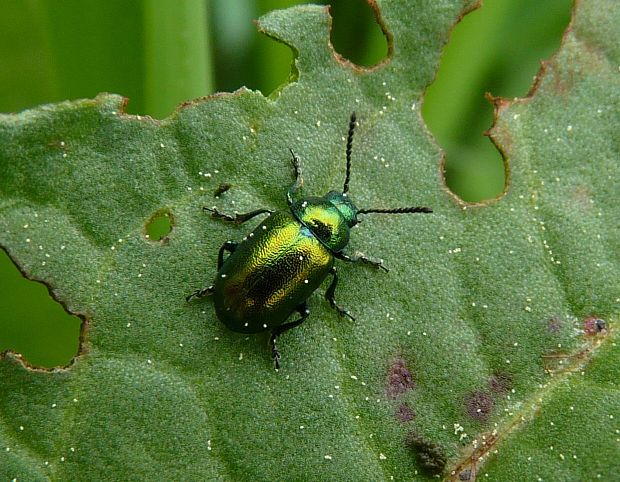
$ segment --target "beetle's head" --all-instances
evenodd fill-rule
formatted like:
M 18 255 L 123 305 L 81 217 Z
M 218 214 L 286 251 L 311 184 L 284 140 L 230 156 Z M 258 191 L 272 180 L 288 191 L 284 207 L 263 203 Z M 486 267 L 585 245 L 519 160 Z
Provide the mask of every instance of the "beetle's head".
M 339 207 L 330 202 L 328 196 L 324 197 L 307 197 L 297 201 L 291 206 L 292 211 L 297 218 L 325 245 L 332 251 L 337 252 L 343 249 L 347 244 L 349 240 L 349 227 Z
M 358 209 L 351 201 L 346 193 L 335 191 L 330 191 L 325 197 L 330 203 L 336 207 L 349 227 L 355 226 L 359 221 L 357 217 Z

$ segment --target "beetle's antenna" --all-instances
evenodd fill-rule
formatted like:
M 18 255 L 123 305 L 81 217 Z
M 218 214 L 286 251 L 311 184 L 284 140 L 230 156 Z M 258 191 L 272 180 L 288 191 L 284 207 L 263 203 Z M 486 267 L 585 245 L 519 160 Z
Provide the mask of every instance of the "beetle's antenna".
M 418 213 L 433 213 L 432 209 L 427 207 L 402 207 L 404 208 L 380 209 L 361 209 L 357 211 L 357 214 L 380 213 L 385 214 L 395 214 Z
M 354 131 L 356 124 L 356 116 L 355 112 L 352 112 L 350 119 L 348 135 L 347 139 L 346 152 L 346 174 L 343 191 L 343 195 L 347 193 L 349 189 L 350 174 L 351 164 L 351 156 L 353 137 Z

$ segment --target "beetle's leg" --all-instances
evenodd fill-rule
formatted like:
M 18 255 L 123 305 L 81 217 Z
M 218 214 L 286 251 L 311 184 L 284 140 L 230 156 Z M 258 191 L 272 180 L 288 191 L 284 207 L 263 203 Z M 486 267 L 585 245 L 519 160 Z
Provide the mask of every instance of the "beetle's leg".
M 292 157 L 292 162 L 294 173 L 295 178 L 295 182 L 291 185 L 287 193 L 287 202 L 290 207 L 293 204 L 296 192 L 303 186 L 302 170 L 299 158 L 295 154 L 292 150 L 290 150 Z
M 332 281 L 325 294 L 325 297 L 330 304 L 333 309 L 337 310 L 340 316 L 348 316 L 351 320 L 355 321 L 355 319 L 349 312 L 349 311 L 341 307 L 336 303 L 334 299 L 335 290 L 338 280 L 336 267 L 332 266 L 330 272 L 333 276 Z
M 239 243 L 232 241 L 226 241 L 221 247 L 218 254 L 218 261 L 217 266 L 218 272 L 221 267 L 224 261 L 223 257 L 225 250 L 232 254 L 237 248 Z M 206 296 L 213 294 L 214 290 L 214 285 L 210 285 L 210 286 L 197 290 L 192 293 L 186 297 L 186 301 L 189 301 L 194 298 L 198 298 Z
M 245 222 L 249 220 L 258 215 L 265 213 L 273 213 L 274 211 L 267 209 L 259 209 L 246 213 L 241 214 L 237 213 L 232 215 L 220 212 L 218 209 L 214 208 L 203 207 L 203 211 L 207 211 L 210 212 L 213 218 L 223 219 L 225 221 L 232 222 L 236 224 L 240 224 Z
M 226 241 L 221 247 L 218 254 L 218 258 L 217 267 L 218 271 L 219 271 L 223 264 L 224 260 L 223 255 L 224 257 L 224 252 L 227 251 L 232 254 L 236 249 L 237 248 L 239 243 L 232 241 Z
M 390 271 L 383 265 L 383 259 L 378 259 L 370 258 L 360 253 L 356 253 L 350 256 L 341 252 L 334 254 L 336 258 L 349 262 L 360 262 L 374 266 L 383 270 L 386 272 Z
M 310 312 L 306 300 L 295 308 L 302 317 L 292 322 L 283 324 L 277 327 L 272 330 L 269 342 L 271 347 L 275 369 L 279 369 L 280 365 L 279 363 L 280 355 L 276 345 L 276 339 L 283 333 L 303 323 L 309 316 Z
M 213 294 L 214 290 L 214 286 L 210 284 L 210 286 L 197 290 L 192 293 L 186 297 L 186 301 L 190 302 L 189 301 L 194 298 L 198 298 L 206 296 Z

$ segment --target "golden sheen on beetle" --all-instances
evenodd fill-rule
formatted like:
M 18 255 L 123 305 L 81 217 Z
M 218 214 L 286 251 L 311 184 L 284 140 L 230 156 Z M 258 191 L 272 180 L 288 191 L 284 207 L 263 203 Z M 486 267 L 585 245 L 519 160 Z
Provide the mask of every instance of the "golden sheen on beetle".
M 306 301 L 330 274 L 331 281 L 325 293 L 328 302 L 340 315 L 355 319 L 349 312 L 337 304 L 334 298 L 338 279 L 334 258 L 349 262 L 363 262 L 387 271 L 381 261 L 360 254 L 350 255 L 343 252 L 350 238 L 350 229 L 359 222 L 358 215 L 372 213 L 390 214 L 431 213 L 432 209 L 425 207 L 409 207 L 385 209 L 358 209 L 348 197 L 353 136 L 356 124 L 356 113 L 351 113 L 346 148 L 346 175 L 342 192 L 332 191 L 321 197 L 299 197 L 299 191 L 303 183 L 300 160 L 291 149 L 295 181 L 287 191 L 288 212 L 259 209 L 243 214 L 225 214 L 214 208 L 202 208 L 214 218 L 240 224 L 262 214 L 267 214 L 266 218 L 240 242 L 226 241 L 219 250 L 216 276 L 213 284 L 190 294 L 187 300 L 212 294 L 218 319 L 232 331 L 246 333 L 270 332 L 270 346 L 275 368 L 280 368 L 280 354 L 275 341 L 282 333 L 304 322 L 310 314 Z M 288 320 L 295 311 L 300 316 L 292 321 Z M 231 253 L 225 258 L 225 252 Z

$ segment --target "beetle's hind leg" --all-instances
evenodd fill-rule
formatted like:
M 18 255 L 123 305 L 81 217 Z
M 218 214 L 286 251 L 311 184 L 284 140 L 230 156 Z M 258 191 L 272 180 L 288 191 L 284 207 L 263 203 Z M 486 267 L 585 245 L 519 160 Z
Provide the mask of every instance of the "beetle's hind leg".
M 349 311 L 343 308 L 336 303 L 334 298 L 336 286 L 338 281 L 337 272 L 336 268 L 333 265 L 329 273 L 333 275 L 332 281 L 327 290 L 325 294 L 325 297 L 330 304 L 330 306 L 338 312 L 340 316 L 348 316 L 351 320 L 355 321 L 355 318 L 351 315 Z
M 197 290 L 192 293 L 185 298 L 188 303 L 191 299 L 196 298 L 200 298 L 206 296 L 212 295 L 214 291 L 214 287 L 215 286 L 211 285 L 210 286 Z
M 272 214 L 274 211 L 267 209 L 259 209 L 246 213 L 234 213 L 233 215 L 220 212 L 217 208 L 213 207 L 214 208 L 203 207 L 203 211 L 210 212 L 212 217 L 237 224 L 241 224 L 253 218 L 258 215 L 265 213 Z
M 218 268 L 218 272 L 222 266 L 224 262 L 224 252 L 234 253 L 239 244 L 239 243 L 232 241 L 226 241 L 219 250 L 218 255 L 217 270 Z M 192 293 L 186 297 L 186 301 L 189 301 L 194 298 L 199 298 L 213 294 L 214 290 L 214 285 L 210 285 L 210 286 L 197 290 Z
M 269 341 L 271 347 L 275 370 L 280 368 L 279 361 L 281 357 L 276 345 L 276 339 L 283 333 L 301 324 L 308 318 L 310 312 L 306 300 L 295 308 L 302 317 L 292 322 L 283 324 L 273 329 Z
M 238 247 L 239 243 L 232 241 L 226 241 L 221 247 L 218 253 L 217 271 L 219 271 L 222 266 L 224 262 L 224 252 L 227 251 L 232 254 Z

